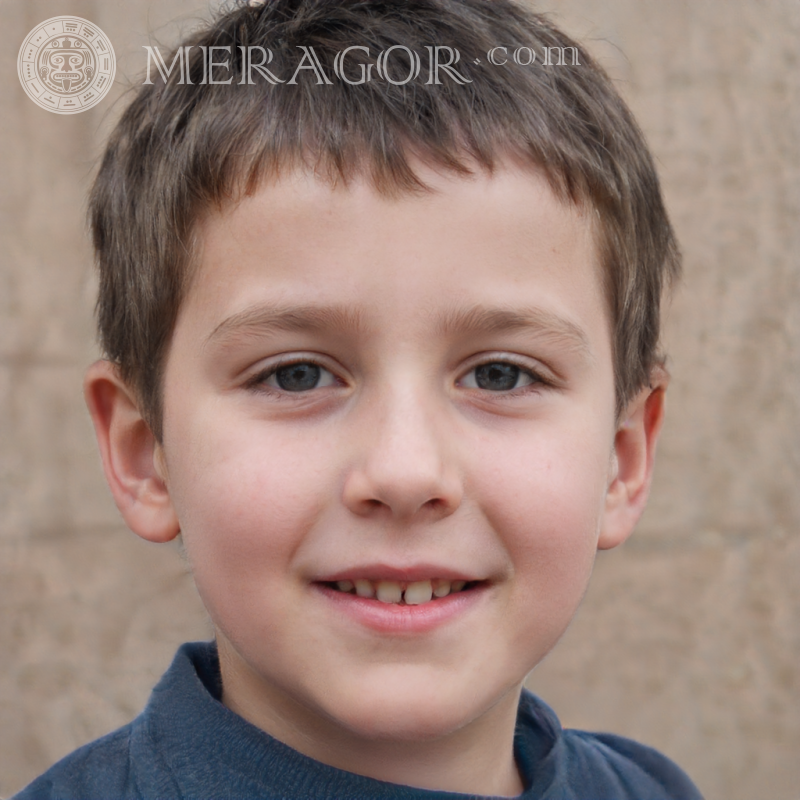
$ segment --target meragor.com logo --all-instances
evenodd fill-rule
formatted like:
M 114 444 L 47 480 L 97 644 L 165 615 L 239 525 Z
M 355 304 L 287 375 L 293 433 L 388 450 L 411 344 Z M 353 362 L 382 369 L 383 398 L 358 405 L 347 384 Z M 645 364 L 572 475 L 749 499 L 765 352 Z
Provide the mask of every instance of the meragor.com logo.
M 30 32 L 21 46 L 18 57 L 18 75 L 26 94 L 40 107 L 57 114 L 73 114 L 82 112 L 98 104 L 112 87 L 116 67 L 114 50 L 109 39 L 100 28 L 87 20 L 73 16 L 59 16 L 44 21 Z

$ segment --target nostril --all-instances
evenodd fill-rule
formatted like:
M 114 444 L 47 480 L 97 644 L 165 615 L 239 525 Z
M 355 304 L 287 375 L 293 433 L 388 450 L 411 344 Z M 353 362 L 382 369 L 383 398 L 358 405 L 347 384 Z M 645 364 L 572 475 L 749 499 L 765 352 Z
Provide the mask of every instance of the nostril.
M 433 498 L 425 502 L 422 507 L 425 508 L 429 508 L 433 510 L 442 510 L 446 508 L 448 504 L 444 499 L 436 497 L 438 498 Z

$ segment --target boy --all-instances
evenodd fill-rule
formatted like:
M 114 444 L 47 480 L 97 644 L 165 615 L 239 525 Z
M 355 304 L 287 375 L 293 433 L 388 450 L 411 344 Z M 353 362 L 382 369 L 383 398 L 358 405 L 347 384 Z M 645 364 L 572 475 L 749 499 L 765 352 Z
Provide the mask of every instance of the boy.
M 597 548 L 613 548 L 630 534 L 646 503 L 667 382 L 657 352 L 661 288 L 678 270 L 678 254 L 650 157 L 635 123 L 607 79 L 580 48 L 572 64 L 523 63 L 576 45 L 546 22 L 503 0 L 412 0 L 407 3 L 277 0 L 230 10 L 183 47 L 188 73 L 142 86 L 113 135 L 91 195 L 91 217 L 101 277 L 98 318 L 106 358 L 89 369 L 85 387 L 109 485 L 129 527 L 148 541 L 167 542 L 181 535 L 198 589 L 215 627 L 215 643 L 184 645 L 135 722 L 67 757 L 21 793 L 19 798 L 406 798 L 484 796 L 657 800 L 700 797 L 688 778 L 666 757 L 621 737 L 562 730 L 552 710 L 521 688 L 525 677 L 563 634 L 586 589 Z

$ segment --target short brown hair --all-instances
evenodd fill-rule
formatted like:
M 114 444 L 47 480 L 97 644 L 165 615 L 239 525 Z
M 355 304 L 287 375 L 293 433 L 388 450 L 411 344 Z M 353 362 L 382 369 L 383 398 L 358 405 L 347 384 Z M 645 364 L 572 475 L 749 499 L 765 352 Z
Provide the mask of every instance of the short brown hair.
M 164 80 L 141 84 L 112 134 L 90 196 L 90 217 L 101 281 L 97 312 L 102 347 L 136 394 L 144 416 L 159 440 L 162 434 L 161 385 L 166 354 L 178 311 L 190 279 L 193 230 L 200 214 L 255 190 L 261 181 L 288 169 L 306 167 L 325 180 L 345 182 L 363 173 L 380 192 L 396 194 L 426 189 L 411 167 L 415 157 L 457 173 L 470 174 L 476 166 L 490 171 L 508 153 L 541 170 L 560 199 L 594 208 L 599 219 L 598 243 L 612 328 L 617 412 L 648 382 L 659 357 L 660 300 L 665 283 L 679 274 L 680 258 L 651 157 L 635 120 L 603 71 L 581 47 L 542 17 L 506 0 L 269 0 L 260 4 L 238 3 L 183 43 L 188 69 L 184 81 L 176 67 Z M 337 54 L 354 44 L 370 49 L 349 51 L 349 80 L 357 80 L 360 63 L 374 63 L 377 55 L 392 48 L 393 79 L 386 56 L 384 78 L 354 85 L 337 77 Z M 440 83 L 426 81 L 436 45 L 452 48 L 462 56 L 455 67 L 463 82 L 443 73 Z M 210 47 L 227 48 L 214 61 L 228 61 L 229 84 L 203 82 Z M 274 55 L 266 68 L 286 83 L 275 83 L 248 69 L 245 56 L 260 46 Z M 302 54 L 310 51 L 331 82 L 321 85 L 315 69 L 297 69 Z M 499 46 L 505 65 L 489 64 L 487 51 Z M 413 68 L 415 57 L 422 66 L 419 79 L 401 82 Z M 567 63 L 546 64 L 548 52 Z M 164 60 L 172 65 L 177 49 Z

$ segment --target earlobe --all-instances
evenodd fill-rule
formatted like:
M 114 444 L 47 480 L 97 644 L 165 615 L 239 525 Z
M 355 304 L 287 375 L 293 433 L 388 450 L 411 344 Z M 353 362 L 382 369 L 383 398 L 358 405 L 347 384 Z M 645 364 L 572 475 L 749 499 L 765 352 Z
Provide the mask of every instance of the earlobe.
M 169 495 L 163 450 L 139 411 L 132 392 L 120 378 L 114 365 L 110 361 L 100 360 L 88 369 L 84 382 L 84 395 L 94 426 L 106 478 L 117 506 L 129 527 L 139 536 L 152 542 L 165 542 L 174 539 L 181 530 Z
M 610 549 L 619 545 L 627 539 L 645 508 L 651 483 L 656 448 L 663 421 L 665 408 L 665 396 L 668 380 L 666 373 L 660 370 L 657 381 L 653 381 L 653 386 L 643 389 L 630 403 L 616 433 L 603 521 L 598 541 L 598 549 Z

